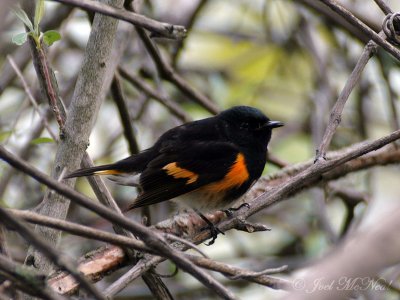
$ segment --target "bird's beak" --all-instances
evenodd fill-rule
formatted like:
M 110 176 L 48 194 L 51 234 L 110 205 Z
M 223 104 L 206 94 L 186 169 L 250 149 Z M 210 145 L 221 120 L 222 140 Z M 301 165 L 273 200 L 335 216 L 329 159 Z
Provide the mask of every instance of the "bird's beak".
M 265 126 L 272 129 L 275 128 L 281 127 L 284 126 L 284 123 L 279 121 L 269 121 Z

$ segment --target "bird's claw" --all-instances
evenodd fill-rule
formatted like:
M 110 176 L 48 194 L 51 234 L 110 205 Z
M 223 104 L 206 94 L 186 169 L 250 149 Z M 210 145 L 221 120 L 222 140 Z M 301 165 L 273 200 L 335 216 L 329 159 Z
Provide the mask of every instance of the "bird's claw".
M 230 208 L 223 211 L 228 217 L 232 217 L 233 216 L 233 212 L 236 211 L 240 210 L 241 208 L 246 207 L 248 210 L 250 207 L 250 205 L 249 204 L 245 202 L 246 203 L 241 204 L 239 207 L 235 208 Z
M 204 243 L 205 245 L 210 246 L 214 243 L 217 238 L 218 234 L 220 234 L 224 235 L 226 234 L 213 224 L 212 223 L 210 224 L 206 224 L 208 225 L 204 227 L 200 230 L 209 230 L 212 238 L 210 242 L 206 243 Z

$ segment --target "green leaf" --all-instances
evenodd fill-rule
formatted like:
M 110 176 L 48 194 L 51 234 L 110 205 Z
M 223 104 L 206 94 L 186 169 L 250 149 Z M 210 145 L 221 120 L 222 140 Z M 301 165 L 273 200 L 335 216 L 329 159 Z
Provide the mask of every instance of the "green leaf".
M 29 28 L 29 30 L 33 32 L 34 30 L 32 23 L 29 18 L 25 12 L 25 11 L 20 8 L 17 7 L 14 11 L 15 15 Z
M 48 46 L 50 46 L 55 42 L 61 39 L 61 36 L 59 32 L 55 30 L 50 30 L 43 33 L 43 39 L 44 43 Z
M 45 0 L 37 0 L 36 6 L 35 8 L 34 27 L 36 34 L 39 35 L 39 25 L 44 15 L 45 10 L 44 1 Z
M 12 37 L 12 42 L 15 44 L 19 45 L 19 46 L 24 44 L 25 43 L 27 39 L 27 35 L 29 35 L 25 32 L 22 32 L 22 33 L 17 34 Z
M 39 137 L 41 138 L 37 138 L 31 141 L 31 144 L 36 145 L 46 143 L 52 143 L 56 142 L 51 138 L 47 137 Z

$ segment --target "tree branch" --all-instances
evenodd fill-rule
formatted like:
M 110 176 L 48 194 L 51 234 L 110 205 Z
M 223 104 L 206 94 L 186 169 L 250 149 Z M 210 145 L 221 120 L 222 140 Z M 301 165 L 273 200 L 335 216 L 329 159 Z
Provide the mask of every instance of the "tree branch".
M 174 25 L 166 23 L 162 23 L 151 19 L 139 14 L 133 13 L 117 7 L 115 7 L 98 2 L 87 0 L 51 0 L 53 1 L 75 6 L 89 11 L 98 13 L 128 22 L 135 26 L 139 26 L 146 29 L 159 36 L 167 38 L 180 40 L 186 37 L 186 29 L 182 26 Z

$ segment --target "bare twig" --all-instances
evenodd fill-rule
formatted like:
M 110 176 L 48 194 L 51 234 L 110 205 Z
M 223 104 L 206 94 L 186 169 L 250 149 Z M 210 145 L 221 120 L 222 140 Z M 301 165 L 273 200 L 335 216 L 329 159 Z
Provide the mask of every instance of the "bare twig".
M 66 4 L 75 6 L 90 11 L 99 13 L 119 19 L 130 23 L 136 26 L 139 26 L 148 30 L 158 35 L 166 38 L 175 39 L 183 39 L 186 35 L 186 29 L 182 26 L 174 25 L 166 23 L 163 23 L 153 20 L 142 15 L 131 12 L 121 9 L 110 6 L 102 3 L 88 0 L 52 0 Z
M 385 15 L 393 13 L 392 9 L 386 4 L 384 0 L 374 0 L 375 2 L 384 13 Z
M 152 253 L 151 249 L 147 247 L 143 242 L 134 238 L 128 237 L 107 232 L 95 229 L 85 226 L 62 220 L 41 215 L 33 212 L 16 210 L 12 209 L 6 210 L 15 216 L 23 219 L 28 222 L 61 230 L 72 234 L 113 244 L 123 247 L 130 247 L 134 249 Z
M 392 87 L 389 78 L 389 71 L 381 59 L 378 60 L 378 65 L 380 69 L 382 76 L 384 79 L 385 84 L 387 88 L 387 94 L 388 92 L 387 98 L 389 102 L 389 104 L 391 120 L 392 129 L 395 130 L 400 128 L 400 123 L 396 105 L 397 97 L 396 93 Z
M 187 254 L 187 257 L 191 257 L 189 258 L 198 265 L 204 268 L 222 273 L 230 278 L 237 276 L 242 279 L 244 279 L 260 284 L 276 289 L 288 289 L 291 287 L 291 283 L 285 280 L 271 277 L 266 275 L 261 272 L 254 272 L 236 267 L 223 263 L 213 260 L 201 257 Z M 282 268 L 284 269 L 279 269 L 272 270 L 272 273 L 281 272 L 286 268 Z M 271 270 L 265 270 L 268 274 Z
M 153 90 L 149 85 L 147 85 L 145 81 L 137 76 L 134 75 L 125 68 L 120 65 L 119 71 L 122 77 L 132 84 L 138 89 L 143 92 L 149 97 L 154 99 L 166 107 L 171 113 L 184 122 L 188 122 L 193 119 L 181 108 L 176 103 Z
M 209 0 L 199 0 L 199 1 L 195 8 L 189 17 L 185 27 L 186 27 L 187 33 L 189 34 L 193 27 L 198 16 L 203 9 L 206 5 L 208 1 Z M 174 50 L 172 54 L 171 63 L 173 67 L 176 67 L 176 64 L 179 59 L 181 53 L 185 46 L 185 43 L 186 39 L 179 41 L 175 46 Z
M 377 46 L 374 42 L 370 41 L 365 47 L 354 69 L 349 77 L 346 82 L 345 86 L 340 94 L 338 99 L 331 111 L 330 116 L 329 122 L 324 134 L 323 139 L 321 143 L 316 151 L 316 155 L 315 162 L 321 159 L 325 159 L 325 155 L 334 134 L 337 128 L 341 121 L 341 117 L 343 109 L 351 92 L 355 86 L 359 79 L 364 68 L 376 50 Z
M 263 275 L 268 275 L 280 273 L 287 270 L 289 266 L 285 265 L 277 268 L 272 268 L 263 270 L 258 272 L 250 271 L 245 271 L 230 277 L 230 279 L 234 280 L 247 278 L 254 277 L 259 277 Z
M 49 134 L 50 134 L 54 141 L 58 141 L 58 137 L 54 134 L 47 121 L 47 116 L 43 113 L 40 110 L 36 100 L 33 95 L 29 86 L 22 74 L 22 73 L 15 62 L 14 61 L 11 56 L 8 55 L 7 58 L 11 66 L 21 81 L 23 85 L 25 91 L 29 99 L 37 113 L 39 114 L 41 122 L 43 123 L 43 125 L 47 130 Z
M 119 75 L 116 73 L 114 76 L 111 86 L 111 93 L 116 104 L 121 118 L 121 122 L 123 126 L 124 130 L 124 134 L 129 146 L 130 152 L 132 154 L 138 153 L 139 149 L 134 133 L 131 123 L 131 119 L 128 108 L 127 108 L 120 82 Z
M 59 126 L 60 133 L 60 137 L 63 138 L 64 133 L 65 121 L 65 116 L 63 116 L 60 107 L 61 102 L 58 97 L 58 89 L 56 92 L 57 87 L 55 84 L 55 78 L 51 77 L 55 75 L 49 65 L 45 51 L 44 47 L 38 48 L 36 46 L 36 53 L 34 53 L 38 60 L 38 64 L 36 65 L 40 68 L 37 71 L 45 82 L 42 86 L 46 94 L 46 96 L 49 101 L 50 106 L 54 113 L 56 119 Z M 30 48 L 33 50 L 33 47 Z

